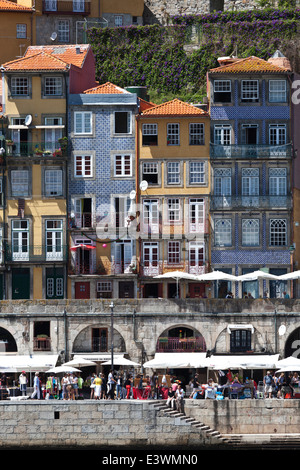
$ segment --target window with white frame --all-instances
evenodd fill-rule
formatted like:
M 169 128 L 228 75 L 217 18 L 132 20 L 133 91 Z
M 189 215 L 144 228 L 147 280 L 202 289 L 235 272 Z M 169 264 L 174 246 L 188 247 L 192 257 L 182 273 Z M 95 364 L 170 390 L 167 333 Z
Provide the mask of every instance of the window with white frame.
M 119 111 L 114 113 L 114 133 L 117 134 L 129 134 L 132 132 L 131 123 L 132 116 L 131 112 L 123 111 Z
M 169 241 L 168 244 L 168 254 L 167 252 L 168 260 L 168 264 L 179 264 L 180 262 L 180 241 Z
M 158 184 L 158 163 L 156 162 L 143 162 L 142 167 L 142 180 L 146 180 L 149 184 L 155 185 L 153 184 Z
M 114 176 L 117 177 L 128 177 L 132 176 L 132 156 L 130 155 L 125 155 L 121 154 L 123 155 L 115 155 L 114 158 Z
M 274 196 L 285 196 L 287 193 L 287 169 L 285 168 L 280 168 L 276 167 L 278 168 L 270 168 L 269 171 L 269 195 Z
M 190 123 L 189 128 L 189 144 L 192 145 L 204 145 L 204 124 L 202 123 Z
M 279 218 L 277 219 L 270 219 L 269 231 L 270 233 L 270 238 L 269 242 L 270 246 L 286 246 L 287 244 L 287 221 L 288 220 Z
M 242 102 L 258 102 L 259 98 L 259 84 L 258 80 L 242 80 L 241 85 L 241 98 Z
M 25 261 L 29 260 L 29 221 L 25 219 L 17 219 L 12 221 L 12 257 L 13 261 Z
M 58 42 L 61 43 L 65 43 L 65 44 L 70 42 L 70 25 L 68 20 L 59 20 L 58 23 Z
M 214 128 L 214 143 L 220 145 L 230 145 L 231 143 L 231 126 L 229 125 L 215 125 Z
M 273 146 L 280 145 L 285 145 L 286 143 L 286 126 L 283 124 L 279 124 L 275 125 L 273 124 L 269 126 L 269 141 L 270 145 L 275 145 Z
M 146 231 L 156 233 L 160 232 L 159 231 L 159 201 L 156 199 L 146 199 L 144 200 L 143 201 L 143 230 Z
M 97 284 L 97 297 L 100 298 L 112 298 L 112 282 L 110 281 L 98 281 Z
M 63 220 L 46 220 L 45 224 L 46 236 L 46 261 L 53 260 L 62 260 L 63 256 Z
M 59 140 L 62 136 L 62 128 L 56 127 L 54 126 L 62 126 L 62 118 L 60 117 L 45 117 L 45 125 L 50 127 L 45 129 L 45 150 L 48 150 L 52 152 L 61 147 Z M 53 126 L 52 128 L 49 126 Z
M 24 40 L 27 36 L 27 25 L 25 24 L 17 24 L 16 27 L 16 37 L 19 38 L 24 38 Z
M 180 127 L 178 123 L 172 123 L 167 124 L 167 145 L 179 145 L 180 139 L 179 137 Z
M 85 10 L 85 0 L 73 0 L 73 12 L 84 12 Z
M 245 246 L 258 246 L 259 244 L 259 238 L 260 228 L 259 219 L 243 219 L 242 222 L 242 245 Z
M 62 196 L 63 194 L 63 171 L 60 169 L 50 169 L 52 170 L 47 169 L 44 174 L 45 184 L 45 196 L 49 197 L 58 196 Z
M 12 77 L 11 80 L 11 94 L 14 96 L 28 96 L 29 94 L 29 79 L 26 77 Z
M 226 196 L 231 195 L 231 186 L 232 172 L 231 168 L 215 168 L 214 171 L 214 194 L 217 196 Z
M 180 222 L 181 218 L 180 202 L 179 198 L 169 198 L 167 201 L 167 218 L 168 222 L 172 223 L 176 222 Z
M 189 167 L 189 183 L 192 184 L 204 184 L 205 182 L 205 162 L 201 162 L 197 161 L 198 162 L 190 162 Z
M 14 197 L 24 197 L 29 195 L 29 171 L 27 170 L 11 170 L 10 177 L 11 175 L 11 195 Z
M 214 230 L 215 246 L 231 246 L 232 244 L 232 220 L 230 219 L 218 219 L 214 221 Z
M 92 134 L 92 113 L 90 112 L 74 112 L 74 134 Z
M 142 129 L 142 145 L 157 145 L 158 143 L 158 128 L 156 123 L 151 123 L 153 124 L 143 124 Z
M 195 242 L 190 242 L 189 245 L 189 263 L 191 267 L 199 266 L 203 266 L 205 260 L 204 245 L 203 243 Z
M 114 25 L 117 27 L 123 26 L 123 15 L 115 15 L 114 18 Z
M 167 184 L 180 184 L 181 180 L 180 175 L 180 162 L 168 162 L 167 165 Z
M 77 177 L 91 177 L 93 176 L 92 165 L 92 159 L 93 161 L 92 155 L 75 155 L 74 160 L 74 176 Z
M 286 80 L 270 80 L 269 83 L 269 102 L 274 103 L 279 103 L 286 102 L 287 97 L 286 88 Z
M 226 103 L 231 102 L 231 81 L 229 80 L 215 80 L 214 83 L 214 102 Z
M 44 84 L 44 96 L 61 96 L 62 94 L 63 89 L 62 82 L 62 77 L 45 77 Z
M 255 196 L 259 195 L 259 168 L 243 168 L 242 171 L 242 195 L 245 196 Z

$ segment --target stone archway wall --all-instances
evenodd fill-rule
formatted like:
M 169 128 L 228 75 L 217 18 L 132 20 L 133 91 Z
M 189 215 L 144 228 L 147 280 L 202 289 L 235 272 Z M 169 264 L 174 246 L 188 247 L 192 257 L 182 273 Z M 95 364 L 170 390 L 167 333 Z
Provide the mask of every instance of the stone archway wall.
M 106 328 L 108 332 L 107 341 L 107 350 L 110 351 L 111 346 L 110 325 L 101 323 L 102 324 L 95 324 L 87 326 L 80 331 L 76 336 L 73 342 L 72 347 L 72 351 L 75 353 L 85 352 L 89 351 L 92 352 L 92 331 L 91 333 L 92 328 Z M 116 352 L 122 352 L 122 353 L 126 351 L 125 341 L 123 337 L 119 331 L 115 327 L 114 330 L 113 338 L 114 350 Z

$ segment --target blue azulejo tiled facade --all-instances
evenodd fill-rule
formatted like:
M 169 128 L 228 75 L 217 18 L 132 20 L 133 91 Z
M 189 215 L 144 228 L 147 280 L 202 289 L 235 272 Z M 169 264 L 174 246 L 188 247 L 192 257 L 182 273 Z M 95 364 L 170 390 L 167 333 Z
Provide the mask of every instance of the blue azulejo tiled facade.
M 73 298 L 116 297 L 136 297 L 136 251 L 135 240 L 131 237 L 128 228 L 130 214 L 133 209 L 135 184 L 135 116 L 137 112 L 137 94 L 125 92 L 118 94 L 106 94 L 100 93 L 69 95 L 69 135 L 71 147 L 68 180 L 68 205 L 70 240 L 70 262 L 71 294 Z
M 249 72 L 226 72 L 226 67 L 221 67 L 208 74 L 210 91 L 211 141 L 210 157 L 212 172 L 212 191 L 210 201 L 210 211 L 212 232 L 211 267 L 236 275 L 242 275 L 260 268 L 277 275 L 290 272 L 292 264 L 291 246 L 292 242 L 291 234 L 292 228 L 291 214 L 292 206 L 291 168 L 292 154 L 290 120 L 290 88 L 287 70 L 278 67 L 274 74 L 254 69 L 249 58 Z M 217 285 L 215 295 L 225 297 L 229 289 L 236 298 L 250 293 L 254 297 L 281 297 L 291 288 L 286 282 L 270 281 L 265 280 L 232 284 L 223 281 Z

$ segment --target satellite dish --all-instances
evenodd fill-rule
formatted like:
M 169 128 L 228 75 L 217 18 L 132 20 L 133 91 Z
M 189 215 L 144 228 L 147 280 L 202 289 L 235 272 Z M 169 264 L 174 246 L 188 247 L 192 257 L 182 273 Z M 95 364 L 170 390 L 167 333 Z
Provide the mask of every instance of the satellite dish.
M 278 332 L 280 336 L 283 336 L 284 335 L 286 331 L 286 327 L 285 325 L 281 325 L 279 328 Z
M 133 200 L 134 199 L 136 195 L 136 191 L 134 190 L 133 189 L 130 193 L 130 199 Z
M 142 180 L 144 181 L 141 181 L 140 186 L 140 190 L 142 191 L 146 191 L 148 187 L 148 182 L 146 180 Z
M 50 37 L 51 40 L 54 41 L 55 41 L 57 37 L 57 33 L 55 32 L 53 32 Z
M 31 115 L 27 115 L 25 119 L 25 125 L 28 126 L 30 125 L 32 121 L 32 117 Z

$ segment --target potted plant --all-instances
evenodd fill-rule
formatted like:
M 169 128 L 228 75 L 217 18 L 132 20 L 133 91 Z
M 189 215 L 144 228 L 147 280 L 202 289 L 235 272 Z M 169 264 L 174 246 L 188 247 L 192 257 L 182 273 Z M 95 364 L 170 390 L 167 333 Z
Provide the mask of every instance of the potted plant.
M 7 155 L 12 155 L 13 151 L 13 147 L 14 143 L 12 140 L 8 139 L 5 140 L 6 145 L 6 149 Z
M 68 144 L 68 139 L 65 135 L 65 137 L 63 137 L 59 139 L 58 138 L 59 145 L 60 143 L 60 148 L 62 152 L 63 155 L 66 152 Z

